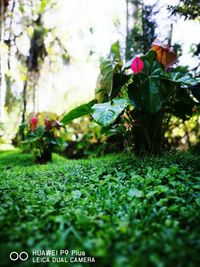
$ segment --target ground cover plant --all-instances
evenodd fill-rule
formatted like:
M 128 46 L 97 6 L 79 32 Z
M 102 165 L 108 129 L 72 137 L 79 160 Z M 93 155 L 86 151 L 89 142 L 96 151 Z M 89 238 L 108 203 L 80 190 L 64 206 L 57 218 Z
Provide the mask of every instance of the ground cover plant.
M 195 267 L 200 265 L 199 253 L 200 249 L 199 237 L 200 231 L 199 222 L 200 218 L 199 211 L 200 156 L 194 156 L 189 153 L 179 153 L 167 155 L 163 158 L 155 157 L 149 157 L 139 158 L 132 155 L 115 155 L 97 159 L 70 161 L 53 154 L 55 162 L 44 165 L 32 165 L 33 157 L 29 154 L 22 154 L 19 150 L 0 153 L 0 174 L 1 194 L 0 199 L 1 259 L 2 266 L 11 266 L 8 255 L 12 250 L 20 251 L 24 250 L 30 252 L 34 249 L 76 249 L 86 251 L 87 255 L 95 257 L 96 263 L 90 266 L 142 267 L 153 266 L 160 267 L 164 266 Z M 17 261 L 16 266 L 32 266 L 31 261 L 21 263 Z M 64 263 L 46 263 L 45 266 L 66 266 Z M 67 266 L 88 266 L 90 264 L 72 264 Z

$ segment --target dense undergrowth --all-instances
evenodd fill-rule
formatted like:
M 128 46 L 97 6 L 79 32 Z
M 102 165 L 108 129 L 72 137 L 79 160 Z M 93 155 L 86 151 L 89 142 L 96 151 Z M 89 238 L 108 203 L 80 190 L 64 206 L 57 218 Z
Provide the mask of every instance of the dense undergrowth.
M 9 255 L 10 251 L 28 251 L 31 255 L 32 249 L 64 249 L 85 251 L 88 256 L 95 257 L 96 262 L 90 265 L 100 267 L 108 266 L 121 267 L 149 267 L 153 266 L 160 267 L 193 267 L 200 266 L 200 244 L 199 240 L 200 228 L 200 216 L 199 212 L 200 200 L 199 196 L 200 170 L 200 157 L 185 153 L 166 155 L 162 158 L 137 158 L 131 155 L 118 155 L 90 160 L 69 161 L 54 155 L 54 163 L 45 165 L 33 165 L 31 155 L 22 154 L 18 151 L 0 153 L 0 182 L 1 186 L 0 197 L 1 261 L 2 266 L 11 266 Z M 46 264 L 45 266 L 88 266 L 88 264 L 54 263 Z M 33 264 L 30 260 L 25 262 L 14 262 L 15 266 L 44 266 L 43 264 Z

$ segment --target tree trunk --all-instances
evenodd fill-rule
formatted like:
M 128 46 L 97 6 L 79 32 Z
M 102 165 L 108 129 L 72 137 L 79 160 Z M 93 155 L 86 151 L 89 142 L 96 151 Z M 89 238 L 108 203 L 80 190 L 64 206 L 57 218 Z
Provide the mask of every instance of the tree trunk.
M 168 45 L 171 46 L 172 40 L 173 29 L 173 25 L 171 22 L 170 27 L 170 28 L 168 40 Z
M 3 121 L 4 119 L 4 108 L 6 92 L 6 81 L 5 77 L 6 71 L 6 60 L 4 42 L 4 17 L 5 9 L 4 0 L 1 0 L 0 10 L 1 12 L 0 22 L 1 26 L 1 33 L 0 50 L 1 52 L 0 57 L 1 61 L 1 65 L 0 69 L 1 71 L 0 76 L 1 74 L 0 89 L 0 121 Z
M 27 92 L 28 77 L 28 73 L 26 79 L 27 80 L 25 80 L 23 88 L 23 103 L 22 118 L 22 123 L 26 122 L 25 121 L 26 113 L 27 99 L 26 100 Z

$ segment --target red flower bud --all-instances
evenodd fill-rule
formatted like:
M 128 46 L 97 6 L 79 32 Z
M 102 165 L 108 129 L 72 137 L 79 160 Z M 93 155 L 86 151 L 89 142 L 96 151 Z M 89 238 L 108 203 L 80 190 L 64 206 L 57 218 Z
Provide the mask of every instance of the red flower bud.
M 38 125 L 38 118 L 36 117 L 34 117 L 30 119 L 30 127 L 32 131 L 35 131 L 37 129 Z
M 141 72 L 144 67 L 144 64 L 140 57 L 135 57 L 132 62 L 131 67 L 132 71 L 136 74 Z

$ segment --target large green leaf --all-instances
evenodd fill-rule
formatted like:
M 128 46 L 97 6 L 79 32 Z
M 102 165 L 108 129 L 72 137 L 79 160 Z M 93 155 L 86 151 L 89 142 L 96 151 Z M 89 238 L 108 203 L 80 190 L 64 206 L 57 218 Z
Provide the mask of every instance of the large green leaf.
M 93 113 L 92 116 L 95 121 L 102 126 L 106 127 L 113 123 L 126 107 L 128 106 L 129 102 L 127 99 L 123 98 L 119 98 L 115 99 L 112 99 L 114 100 L 108 102 L 99 104 L 95 104 L 92 108 Z
M 124 85 L 127 83 L 130 78 L 130 76 L 125 74 L 124 72 L 118 72 L 113 74 L 113 79 L 112 90 L 110 96 L 111 99 L 115 98 L 119 93 Z
M 153 77 L 153 76 L 149 76 L 145 79 L 144 79 L 140 86 L 140 92 L 143 105 L 143 109 L 150 113 L 155 113 L 161 109 L 163 101 L 162 96 L 161 90 L 162 84 L 159 79 Z
M 117 42 L 113 43 L 111 47 L 110 54 L 113 64 L 114 63 L 119 64 L 117 63 L 121 62 L 120 46 L 120 44 L 118 40 Z
M 196 85 L 197 83 L 196 79 L 193 78 L 188 75 L 181 77 L 178 79 L 177 78 L 177 82 L 182 83 L 188 85 Z
M 97 101 L 95 100 L 97 99 L 93 100 L 86 104 L 84 104 L 72 110 L 63 117 L 61 121 L 63 124 L 67 124 L 73 120 L 77 118 L 81 117 L 85 115 L 87 115 L 91 113 L 91 108 Z
M 128 94 L 131 104 L 133 104 L 135 108 L 140 109 L 141 109 L 143 105 L 142 106 L 142 101 L 139 86 L 138 88 L 138 84 L 132 83 L 131 82 L 128 86 Z
M 150 51 L 150 52 L 143 56 L 141 56 L 141 58 L 144 64 L 144 69 L 143 67 L 141 74 L 139 75 L 143 75 L 143 74 L 148 76 L 149 74 L 150 76 L 153 71 L 155 76 L 155 74 L 159 75 L 158 74 L 158 73 L 162 73 L 163 69 L 162 65 L 156 60 L 156 52 L 154 51 Z M 156 70 L 156 73 L 155 72 Z
M 187 85 L 192 86 L 196 85 L 197 83 L 198 85 L 198 80 L 192 77 L 188 74 L 179 72 L 170 72 L 172 73 L 168 72 L 170 73 L 165 74 L 163 78 L 173 82 Z
M 151 64 L 156 61 L 157 55 L 157 53 L 155 51 L 151 50 L 145 55 L 141 56 L 141 58 L 143 61 L 147 61 Z
M 123 65 L 122 60 L 120 54 L 120 49 L 119 42 L 115 42 L 111 47 L 110 53 L 108 57 L 101 62 L 100 67 L 100 73 L 98 77 L 95 92 L 95 97 L 98 101 L 99 102 L 104 102 L 108 101 L 109 98 L 112 98 L 111 95 L 113 88 L 113 79 L 114 75 L 121 72 L 122 66 Z
M 95 98 L 99 101 L 97 102 L 102 102 L 107 101 L 112 89 L 113 68 L 112 63 L 110 60 L 106 59 L 107 60 L 103 60 L 100 65 L 100 73 L 98 77 L 95 92 Z

